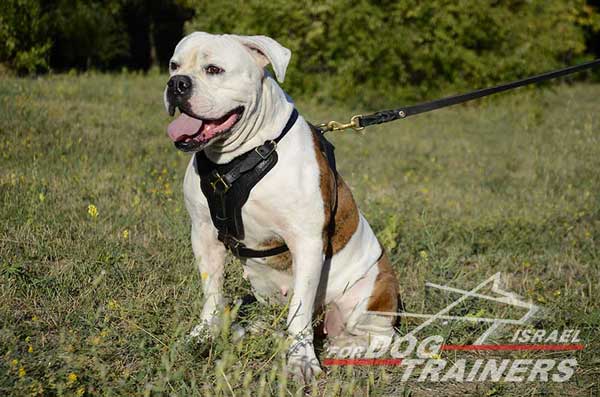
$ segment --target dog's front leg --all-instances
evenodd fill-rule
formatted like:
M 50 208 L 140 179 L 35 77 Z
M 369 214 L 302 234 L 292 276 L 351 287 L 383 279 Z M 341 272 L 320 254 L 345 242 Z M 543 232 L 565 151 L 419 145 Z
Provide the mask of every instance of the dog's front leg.
M 223 245 L 218 241 L 215 228 L 208 222 L 199 223 L 192 224 L 191 240 L 196 263 L 199 269 L 205 302 L 201 314 L 201 322 L 192 331 L 190 336 L 195 337 L 201 336 L 207 334 L 213 334 L 217 332 L 219 328 L 220 322 L 218 317 L 223 305 L 223 288 L 224 266 L 226 255 L 226 251 Z
M 293 293 L 289 307 L 288 320 L 288 331 L 293 340 L 288 353 L 288 367 L 292 374 L 298 378 L 308 381 L 321 372 L 319 364 L 314 351 L 313 340 L 313 329 L 312 325 L 316 294 L 319 286 L 323 264 L 323 244 L 321 238 L 317 239 L 306 239 L 299 242 L 291 248 L 293 260 Z

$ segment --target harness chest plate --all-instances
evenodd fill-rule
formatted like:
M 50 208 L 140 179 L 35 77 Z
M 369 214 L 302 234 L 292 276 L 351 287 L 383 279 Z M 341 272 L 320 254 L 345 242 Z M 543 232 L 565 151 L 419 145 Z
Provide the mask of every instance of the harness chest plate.
M 207 199 L 212 222 L 218 231 L 218 239 L 237 257 L 266 257 L 276 255 L 287 251 L 288 247 L 284 245 L 267 250 L 255 250 L 248 248 L 241 242 L 245 238 L 245 233 L 242 215 L 242 209 L 247 200 L 252 189 L 276 164 L 278 160 L 278 155 L 276 150 L 277 144 L 287 133 L 295 123 L 299 113 L 294 108 L 281 134 L 275 140 L 270 140 L 225 164 L 216 164 L 209 160 L 203 150 L 195 154 L 195 167 L 200 179 L 201 190 Z
M 201 180 L 201 189 L 208 201 L 212 222 L 219 232 L 220 238 L 228 237 L 239 241 L 244 239 L 245 234 L 241 211 L 248 198 L 253 187 L 274 167 L 278 160 L 274 142 L 271 141 L 260 147 L 268 146 L 260 152 L 267 154 L 262 157 L 248 156 L 258 151 L 251 151 L 226 164 L 216 164 L 210 161 L 203 152 L 196 153 L 195 158 L 196 168 Z M 250 168 L 243 173 L 239 168 Z

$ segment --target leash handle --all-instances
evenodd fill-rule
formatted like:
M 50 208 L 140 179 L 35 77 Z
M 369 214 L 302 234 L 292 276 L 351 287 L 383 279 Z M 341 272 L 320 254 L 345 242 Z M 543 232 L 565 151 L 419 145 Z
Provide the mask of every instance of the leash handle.
M 351 128 L 358 131 L 368 126 L 384 123 L 408 117 L 414 115 L 462 103 L 494 94 L 531 84 L 538 83 L 578 72 L 598 66 L 600 66 L 600 59 L 596 59 L 582 64 L 544 73 L 530 77 L 488 88 L 481 89 L 467 93 L 448 97 L 427 102 L 411 106 L 388 110 L 381 111 L 364 116 L 360 115 L 353 116 L 348 124 L 344 124 L 334 121 L 319 125 L 323 132 L 343 130 Z

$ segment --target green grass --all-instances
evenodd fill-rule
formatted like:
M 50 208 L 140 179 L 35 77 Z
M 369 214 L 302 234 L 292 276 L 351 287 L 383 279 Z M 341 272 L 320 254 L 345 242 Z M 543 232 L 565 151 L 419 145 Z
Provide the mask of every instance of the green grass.
M 333 369 L 307 390 L 287 378 L 282 368 L 285 352 L 275 332 L 282 329 L 283 307 L 253 307 L 250 315 L 269 324 L 274 333 L 252 336 L 235 345 L 227 337 L 227 330 L 207 347 L 187 345 L 184 338 L 199 316 L 203 297 L 189 242 L 189 222 L 182 202 L 182 180 L 188 156 L 176 151 L 165 135 L 166 117 L 161 98 L 165 75 L 63 75 L 34 79 L 0 78 L 0 394 L 84 394 L 261 395 L 300 395 L 305 392 L 326 395 L 579 395 L 596 395 L 599 391 L 600 259 L 600 85 L 555 86 L 551 89 L 523 90 L 466 106 L 457 107 L 366 130 L 366 136 L 346 132 L 333 136 L 340 170 L 351 186 L 359 205 L 388 250 L 397 273 L 407 311 L 431 314 L 455 297 L 424 290 L 427 281 L 469 289 L 498 271 L 503 272 L 509 289 L 546 307 L 547 317 L 536 320 L 535 327 L 550 329 L 579 328 L 586 350 L 571 354 L 580 362 L 575 375 L 566 383 L 479 383 L 463 384 L 401 383 L 399 368 Z M 300 100 L 297 106 L 309 121 L 346 120 L 361 109 L 321 106 Z M 446 334 L 450 343 L 469 343 L 482 328 L 462 323 L 438 324 L 423 334 Z M 238 262 L 230 262 L 225 292 L 232 299 L 249 291 Z M 470 300 L 455 313 L 491 316 L 508 312 Z M 443 354 L 450 362 L 456 357 L 563 357 L 565 353 L 526 353 L 512 354 Z M 402 325 L 403 332 L 417 324 L 409 320 Z M 505 327 L 504 338 L 511 336 L 515 328 Z M 97 217 L 90 216 L 89 205 L 97 207 Z

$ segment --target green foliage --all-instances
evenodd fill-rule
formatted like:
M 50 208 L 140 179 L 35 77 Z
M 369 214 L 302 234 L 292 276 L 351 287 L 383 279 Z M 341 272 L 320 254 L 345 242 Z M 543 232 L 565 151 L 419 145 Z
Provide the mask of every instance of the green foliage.
M 199 2 L 191 0 L 157 0 L 149 3 L 139 0 L 5 0 L 0 3 L 0 61 L 23 75 L 54 69 L 117 69 L 124 66 L 146 68 L 150 63 L 150 45 L 155 45 L 154 56 L 165 62 L 173 42 L 178 39 L 178 28 L 194 9 L 196 17 L 187 23 L 187 31 L 199 30 L 217 33 L 266 34 L 275 38 L 295 52 L 285 87 L 292 93 L 370 105 L 376 107 L 405 100 L 414 100 L 491 84 L 516 78 L 584 60 L 590 51 L 600 52 L 596 38 L 600 27 L 600 15 L 591 0 L 458 0 L 406 1 L 336 0 L 298 2 L 287 0 L 233 0 L 226 2 Z
M 45 1 L 37 0 L 6 0 L 0 3 L 0 62 L 6 63 L 19 74 L 30 74 L 47 71 L 50 67 L 50 55 L 60 60 L 60 65 L 70 68 L 77 67 L 87 68 L 92 67 L 104 68 L 115 60 L 127 54 L 128 38 L 125 28 L 119 17 L 122 0 L 101 1 L 89 0 L 70 1 L 66 0 Z
M 385 1 L 349 0 L 293 2 L 288 0 L 234 0 L 227 2 L 201 2 L 196 5 L 196 18 L 187 23 L 187 31 L 200 30 L 217 33 L 262 34 L 270 35 L 292 50 L 294 54 L 286 85 L 293 93 L 314 96 L 325 96 L 344 101 L 359 95 L 358 101 L 371 104 L 392 101 L 430 97 L 443 92 L 487 85 L 495 82 L 508 80 L 571 63 L 585 52 L 584 28 L 597 24 L 597 13 L 582 0 L 515 0 L 503 1 L 485 0 Z
M 49 18 L 44 14 L 39 0 L 3 0 L 0 4 L 0 63 L 7 63 L 13 69 L 21 74 L 29 74 L 49 70 L 48 55 L 51 47 L 51 43 L 47 35 Z
M 104 69 L 116 60 L 128 54 L 129 39 L 123 22 L 120 18 L 121 5 L 125 2 L 121 0 L 100 1 L 94 0 L 60 0 L 53 11 L 55 28 L 54 32 L 61 45 L 53 55 L 60 59 L 62 66 L 83 68 L 88 69 L 92 67 Z

